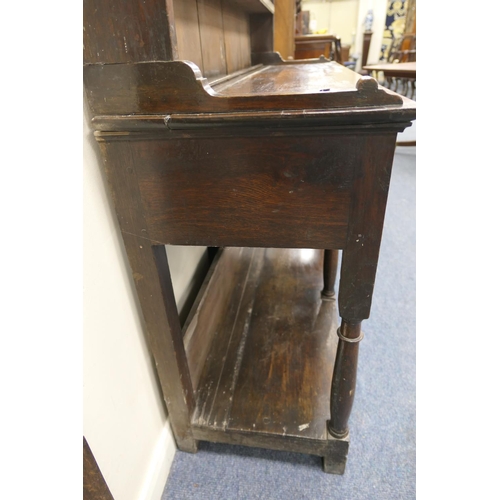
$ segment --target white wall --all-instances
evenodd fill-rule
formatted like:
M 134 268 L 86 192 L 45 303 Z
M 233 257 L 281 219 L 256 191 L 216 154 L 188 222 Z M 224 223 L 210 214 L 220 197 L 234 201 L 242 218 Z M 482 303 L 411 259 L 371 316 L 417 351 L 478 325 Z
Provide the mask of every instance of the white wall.
M 100 164 L 99 151 L 88 125 L 88 112 L 84 108 L 84 273 L 83 406 L 83 432 L 115 500 L 159 499 L 167 478 L 175 447 L 153 366 L 144 338 L 137 300 L 117 222 L 108 197 Z M 193 273 L 200 259 L 205 258 L 204 248 L 179 248 L 168 250 L 174 289 L 178 305 L 182 308 L 193 282 Z

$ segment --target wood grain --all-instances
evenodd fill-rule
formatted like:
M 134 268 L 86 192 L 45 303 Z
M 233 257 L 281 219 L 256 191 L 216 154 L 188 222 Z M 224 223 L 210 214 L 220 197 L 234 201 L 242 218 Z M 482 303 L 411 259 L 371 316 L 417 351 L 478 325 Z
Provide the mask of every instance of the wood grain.
M 223 21 L 221 0 L 197 0 L 198 15 L 199 23 L 199 33 L 203 63 L 203 73 L 206 78 L 221 75 L 226 75 L 228 71 L 226 63 L 226 57 L 225 34 Z
M 151 139 L 163 136 L 175 137 L 242 136 L 248 137 L 273 136 L 281 136 L 292 128 L 294 135 L 314 135 L 319 133 L 332 132 L 339 134 L 350 134 L 354 132 L 361 134 L 377 133 L 387 131 L 400 132 L 413 124 L 407 120 L 416 115 L 414 105 L 406 105 L 407 97 L 402 107 L 389 110 L 383 107 L 347 109 L 277 111 L 262 111 L 235 113 L 175 113 L 166 117 L 161 115 L 111 115 L 97 116 L 92 119 L 92 125 L 97 139 L 122 140 L 126 134 L 131 138 L 140 136 Z
M 334 62 L 326 62 L 318 64 L 285 64 L 268 67 L 266 77 L 253 73 L 249 76 L 250 80 L 236 80 L 235 88 L 227 87 L 219 94 L 212 89 L 196 65 L 181 61 L 132 64 L 90 65 L 84 66 L 84 80 L 91 110 L 94 114 L 105 115 L 113 114 L 194 113 L 237 112 L 257 110 L 273 111 L 370 107 L 376 106 L 401 107 L 404 101 L 400 96 L 381 87 L 370 77 L 362 77 Z M 285 86 L 284 90 L 280 91 L 280 85 Z
M 339 288 L 339 307 L 341 317 L 352 322 L 358 322 L 369 317 L 372 300 L 387 199 L 389 187 L 396 140 L 396 134 L 387 134 L 367 136 L 362 139 L 357 150 L 358 157 L 354 179 L 351 212 L 349 216 L 349 232 L 347 244 L 342 254 L 341 274 Z
M 173 15 L 171 1 L 158 2 L 153 0 L 143 0 L 139 2 L 124 2 L 120 0 L 83 0 L 83 55 L 84 63 L 117 63 L 160 60 L 165 61 L 173 60 L 176 55 L 176 51 L 174 34 L 169 28 Z
M 324 471 L 343 474 L 349 442 L 347 425 L 355 390 L 358 344 L 353 342 L 370 311 L 396 135 L 414 120 L 416 104 L 337 64 L 320 59 L 288 61 L 293 52 L 295 1 L 276 0 L 277 37 L 293 41 L 282 50 L 285 60 L 273 51 L 273 7 L 270 0 L 177 0 L 129 2 L 84 0 L 84 82 L 127 255 L 144 318 L 147 340 L 154 360 L 178 448 L 195 453 L 199 439 L 315 454 L 324 457 Z M 218 252 L 182 332 L 164 244 L 180 244 L 225 247 Z M 321 290 L 333 291 L 335 252 L 343 248 L 339 296 L 343 335 L 337 343 L 337 302 L 321 295 Z M 283 7 L 291 14 L 282 19 Z
M 247 446 L 282 451 L 286 451 L 298 453 L 304 453 L 324 457 L 330 457 L 336 470 L 325 470 L 325 472 L 330 472 L 336 474 L 342 474 L 345 467 L 346 456 L 349 445 L 349 438 L 339 439 L 335 439 L 328 436 L 324 439 L 310 439 L 306 437 L 300 437 L 256 431 L 248 432 L 242 432 L 234 430 L 229 431 L 225 431 L 219 428 L 199 427 L 194 422 L 193 431 L 196 439 L 218 443 Z
M 207 274 L 183 329 L 184 341 L 187 359 L 194 390 L 197 390 L 200 377 L 209 351 L 212 346 L 212 342 L 217 330 L 221 328 L 221 324 L 235 288 L 237 287 L 238 279 L 242 272 L 246 272 L 246 268 L 242 270 L 242 262 L 239 258 L 242 251 L 237 252 L 232 249 L 228 249 L 224 259 L 220 262 L 222 250 L 219 250 Z
M 250 138 L 205 138 L 156 141 L 132 141 L 129 153 L 136 168 L 150 237 L 153 241 L 166 244 L 217 246 L 256 246 L 310 248 L 342 248 L 345 244 L 352 178 L 357 140 L 354 136 L 325 135 L 314 137 L 299 137 L 293 142 L 284 137 L 262 138 L 257 142 Z M 309 157 L 307 151 L 315 151 L 314 157 Z
M 224 249 L 219 265 L 236 252 L 242 264 L 233 293 L 214 337 L 198 389 L 197 408 L 192 421 L 196 427 L 243 433 L 248 432 L 326 441 L 326 422 L 329 417 L 329 397 L 336 342 L 337 311 L 335 302 L 321 300 L 322 276 L 322 256 L 320 251 L 302 250 L 246 249 Z M 325 450 L 316 450 L 320 455 Z
M 227 66 L 227 73 L 229 74 L 251 66 L 251 61 L 250 21 L 248 14 L 240 10 L 236 9 L 230 0 L 222 0 L 223 10 L 224 38 Z
M 173 0 L 173 6 L 177 44 L 178 59 L 183 60 L 190 61 L 195 64 L 203 71 L 204 71 L 199 25 L 197 4 L 197 0 Z
M 252 60 L 255 56 L 255 54 L 262 52 L 270 52 L 274 51 L 273 22 L 273 16 L 269 14 L 254 14 L 249 17 L 250 22 L 249 26 L 250 32 L 251 46 Z

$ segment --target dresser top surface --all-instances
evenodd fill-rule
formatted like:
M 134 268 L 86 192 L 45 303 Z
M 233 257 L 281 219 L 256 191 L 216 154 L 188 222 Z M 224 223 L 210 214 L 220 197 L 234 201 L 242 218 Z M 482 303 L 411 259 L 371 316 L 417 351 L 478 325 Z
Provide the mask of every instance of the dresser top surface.
M 362 76 L 351 71 L 335 62 L 325 62 L 327 63 L 310 64 L 304 63 L 273 65 L 262 66 L 240 77 L 213 86 L 214 90 L 221 95 L 232 96 L 302 94 L 301 95 L 329 92 L 355 91 L 357 82 Z

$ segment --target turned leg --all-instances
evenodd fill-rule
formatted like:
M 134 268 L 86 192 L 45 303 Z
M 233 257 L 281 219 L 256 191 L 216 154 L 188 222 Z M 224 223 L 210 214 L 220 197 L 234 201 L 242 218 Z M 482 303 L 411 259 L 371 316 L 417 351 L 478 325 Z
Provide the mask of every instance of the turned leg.
M 331 398 L 331 418 L 328 423 L 328 429 L 331 435 L 336 438 L 343 438 L 347 436 L 349 432 L 348 427 L 348 422 L 354 400 L 356 381 L 359 342 L 362 338 L 361 327 L 361 322 L 355 322 L 351 323 L 343 320 L 337 333 L 339 337 L 332 383 Z
M 405 96 L 407 96 L 408 90 L 408 79 L 402 79 L 402 88 L 403 86 L 402 94 Z
M 338 265 L 338 257 L 339 253 L 338 250 L 330 250 L 328 249 L 324 251 L 324 265 L 323 270 L 324 284 L 324 288 L 322 291 L 322 296 L 325 298 L 333 298 L 335 294 L 335 290 L 334 289 Z
M 349 228 L 346 244 L 343 249 L 341 271 L 338 297 L 341 325 L 337 332 L 339 338 L 332 381 L 331 400 L 331 416 L 327 424 L 329 439 L 335 441 L 330 450 L 338 450 L 337 446 L 349 439 L 349 431 L 348 422 L 353 404 L 355 392 L 359 343 L 362 339 L 361 324 L 363 320 L 369 318 L 374 286 L 386 204 L 395 145 L 395 135 L 382 135 L 371 138 L 366 138 L 362 146 L 365 153 L 356 168 L 354 192 L 356 193 L 352 200 Z M 325 472 L 342 473 L 346 460 L 332 451 L 324 458 Z
M 350 322 L 343 320 L 337 332 L 339 339 L 333 376 L 331 392 L 331 419 L 327 422 L 328 438 L 331 445 L 327 454 L 323 458 L 323 468 L 325 472 L 333 474 L 344 474 L 349 446 L 349 433 L 348 422 L 353 404 L 355 392 L 359 342 L 362 338 L 361 327 L 361 322 Z

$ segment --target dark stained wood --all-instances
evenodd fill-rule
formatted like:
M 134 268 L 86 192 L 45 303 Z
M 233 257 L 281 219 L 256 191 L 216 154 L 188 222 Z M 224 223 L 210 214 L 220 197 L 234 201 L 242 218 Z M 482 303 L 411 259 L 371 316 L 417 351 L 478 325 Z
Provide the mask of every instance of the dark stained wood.
M 203 66 L 203 74 L 207 78 L 219 75 L 225 75 L 228 71 L 226 65 L 226 50 L 225 46 L 221 0 L 197 0 L 199 27 Z
M 182 61 L 133 64 L 89 65 L 84 67 L 84 80 L 91 110 L 95 115 L 117 115 L 162 113 L 169 114 L 178 112 L 191 113 L 205 113 L 236 112 L 258 110 L 272 111 L 385 106 L 401 107 L 404 101 L 400 96 L 379 86 L 373 78 L 360 76 L 335 62 L 308 65 L 295 64 L 270 66 L 261 72 L 253 72 L 245 79 L 236 79 L 234 86 L 225 87 L 221 93 L 216 93 L 202 76 L 197 65 Z M 415 115 L 414 108 L 408 114 Z
M 194 395 L 182 339 L 181 329 L 169 273 L 167 258 L 164 246 L 156 245 L 151 241 L 146 221 L 143 214 L 143 203 L 138 186 L 136 168 L 131 148 L 126 144 L 106 143 L 100 142 L 107 176 L 129 262 L 146 326 L 148 344 L 155 361 L 176 442 L 180 450 L 196 452 L 196 444 L 189 423 L 194 407 Z
M 262 448 L 273 450 L 303 453 L 328 458 L 331 464 L 330 470 L 324 471 L 336 474 L 342 474 L 344 469 L 349 441 L 348 437 L 341 440 L 333 438 L 328 434 L 325 438 L 319 439 L 311 439 L 304 437 L 291 436 L 286 434 L 277 434 L 257 431 L 247 432 L 242 432 L 235 430 L 228 430 L 224 431 L 219 428 L 199 427 L 193 423 L 193 433 L 198 440 Z
M 333 93 L 345 91 L 354 91 L 360 76 L 335 63 L 325 62 L 306 66 L 300 63 L 288 64 L 270 65 L 256 72 L 250 74 L 245 78 L 239 79 L 232 85 L 219 92 L 225 96 L 284 94 L 312 94 L 320 92 L 329 92 Z M 341 82 L 332 87 L 331 82 L 336 78 L 340 78 Z
M 117 63 L 160 60 L 165 61 L 176 59 L 176 48 L 175 31 L 171 29 L 172 7 L 171 0 L 159 2 L 154 0 L 143 0 L 139 2 L 125 2 L 121 0 L 83 0 L 83 41 L 84 49 L 83 53 L 84 63 Z
M 404 105 L 402 108 L 392 110 L 390 114 L 395 123 L 387 123 L 385 112 L 381 113 L 382 108 L 359 108 L 356 113 L 343 109 L 336 109 L 325 112 L 321 110 L 278 112 L 267 112 L 175 114 L 166 117 L 159 115 L 146 117 L 139 115 L 108 115 L 93 117 L 92 122 L 97 140 L 117 140 L 165 138 L 165 132 L 172 138 L 219 137 L 259 137 L 263 136 L 278 137 L 291 130 L 295 136 L 311 136 L 319 133 L 332 132 L 341 135 L 348 135 L 352 133 L 365 134 L 390 131 L 399 132 L 412 125 L 408 118 L 413 115 L 414 107 Z
M 258 141 L 247 138 L 204 138 L 155 141 L 131 141 L 128 153 L 136 170 L 149 237 L 154 241 L 166 244 L 221 246 L 228 245 L 310 248 L 343 248 L 346 240 L 348 216 L 351 204 L 350 189 L 356 158 L 357 138 L 353 136 L 298 137 L 293 142 L 284 137 L 262 138 Z M 309 150 L 315 151 L 315 158 L 306 157 Z
M 369 317 L 396 136 L 415 119 L 415 103 L 325 58 L 291 61 L 273 51 L 273 6 L 269 0 L 170 0 L 154 4 L 149 0 L 131 5 L 112 0 L 99 4 L 85 0 L 84 83 L 114 203 L 145 322 L 147 340 L 154 359 L 177 445 L 181 450 L 195 452 L 199 439 L 315 454 L 324 458 L 325 472 L 343 474 L 349 445 L 348 420 L 353 402 L 361 321 Z M 181 329 L 164 244 L 187 244 L 220 247 L 185 324 Z M 333 297 L 337 249 L 343 249 L 338 306 Z M 276 13 L 285 5 L 296 7 L 294 0 L 276 2 Z M 343 323 L 337 337 L 338 309 Z
M 193 433 L 196 439 L 313 454 L 324 457 L 325 472 L 340 474 L 344 472 L 349 442 L 348 437 L 333 439 L 327 432 L 326 421 L 329 417 L 328 398 L 332 378 L 327 375 L 332 368 L 337 338 L 335 334 L 337 311 L 335 302 L 322 302 L 319 291 L 322 278 L 321 251 L 229 248 L 222 251 L 210 277 L 210 282 L 225 274 L 226 264 L 240 263 L 234 289 L 224 288 L 224 293 L 230 296 L 229 305 L 223 296 L 218 299 L 226 304 L 225 311 L 218 310 L 215 316 L 220 316 L 198 388 L 197 408 L 193 418 Z M 193 321 L 198 329 L 200 315 L 207 314 L 213 303 L 210 298 L 210 283 L 203 293 L 204 300 L 199 300 Z M 272 300 L 276 296 L 282 299 L 278 302 Z
M 258 282 L 262 259 L 257 258 L 264 250 L 247 248 L 232 248 L 224 250 L 222 259 L 238 257 L 240 265 L 233 290 L 227 292 L 229 300 L 228 305 L 222 312 L 221 321 L 210 351 L 207 356 L 205 367 L 199 386 L 197 397 L 197 409 L 192 420 L 203 426 L 226 428 L 232 399 L 241 363 L 241 358 L 248 333 L 248 311 L 252 309 L 255 298 L 255 288 Z
M 361 66 L 364 67 L 367 63 L 371 42 L 371 37 L 372 39 L 373 32 L 369 31 L 367 31 L 363 33 L 363 40 L 362 57 L 362 61 Z
M 396 134 L 384 134 L 362 137 L 358 150 L 359 155 L 354 176 L 354 182 L 351 201 L 352 205 L 349 220 L 349 231 L 347 243 L 343 251 L 339 289 L 339 308 L 341 317 L 350 322 L 358 322 L 369 317 L 373 293 L 388 192 L 396 140 Z
M 356 382 L 357 363 L 362 320 L 369 317 L 372 299 L 384 218 L 396 139 L 392 134 L 378 136 L 365 137 L 363 146 L 358 150 L 360 155 L 355 174 L 351 211 L 349 219 L 349 232 L 347 246 L 343 249 L 341 275 L 339 289 L 339 308 L 342 321 L 340 333 L 344 338 L 339 341 L 332 384 L 331 417 L 328 428 L 332 436 L 340 438 L 348 434 L 348 420 L 352 407 Z M 357 339 L 356 343 L 344 339 Z
M 192 424 L 199 428 L 217 429 L 221 431 L 253 432 L 277 436 L 293 436 L 309 440 L 327 440 L 326 423 L 329 417 L 329 397 L 337 337 L 335 333 L 337 318 L 336 302 L 321 301 L 322 269 L 322 252 L 317 250 L 237 249 L 224 249 L 219 262 L 220 267 L 237 256 L 241 264 L 235 288 L 226 292 L 230 297 L 230 303 L 222 313 L 221 323 L 214 337 L 198 389 L 197 407 Z M 211 304 L 207 303 L 199 308 L 200 313 Z M 224 271 L 216 270 L 212 278 Z
M 273 16 L 268 14 L 254 14 L 249 16 L 249 23 L 252 59 L 257 54 L 263 52 L 271 52 L 274 50 L 273 27 Z
M 113 497 L 104 479 L 92 452 L 84 436 L 83 439 L 83 500 L 113 500 Z
M 322 296 L 325 298 L 333 298 L 335 294 L 335 290 L 334 289 L 337 272 L 338 264 L 339 251 L 328 249 L 324 251 L 323 278 L 324 284 L 322 292 Z
M 342 320 L 340 332 L 343 337 L 340 337 L 337 348 L 335 364 L 333 375 L 331 393 L 331 418 L 328 424 L 328 430 L 333 437 L 340 438 L 346 437 L 349 433 L 348 422 L 351 412 L 355 393 L 359 344 L 361 333 L 361 323 L 352 323 Z M 348 341 L 352 339 L 356 340 L 354 342 Z
M 251 66 L 251 48 L 249 15 L 235 8 L 230 0 L 222 0 L 223 11 L 224 39 L 227 67 L 227 73 L 230 74 Z
M 323 55 L 316 59 L 311 59 L 298 61 L 292 60 L 285 60 L 279 52 L 275 51 L 269 52 L 263 52 L 254 54 L 253 58 L 254 64 L 276 65 L 289 64 L 287 65 L 306 64 L 314 64 L 327 62 L 326 58 Z
M 183 331 L 186 354 L 194 390 L 197 390 L 200 377 L 209 351 L 212 346 L 212 342 L 217 330 L 221 328 L 221 324 L 235 288 L 238 287 L 242 273 L 246 273 L 246 268 L 242 268 L 242 262 L 239 257 L 243 249 L 236 253 L 233 249 L 228 249 L 222 262 L 219 261 L 223 250 L 219 250 L 206 276 L 197 298 L 186 321 Z
M 323 470 L 328 473 L 335 474 L 344 474 L 349 446 L 349 435 L 341 439 L 333 438 L 329 433 L 328 437 L 329 445 L 323 459 Z
M 255 65 L 253 66 L 247 67 L 238 71 L 234 72 L 229 75 L 221 76 L 213 78 L 207 80 L 213 89 L 218 89 L 227 85 L 231 85 L 236 79 L 242 78 L 249 74 L 262 68 L 262 65 Z
M 240 372 L 240 382 L 236 384 L 228 426 L 239 431 L 249 430 L 317 439 L 326 437 L 325 421 L 328 417 L 328 396 L 336 342 L 335 333 L 337 313 L 336 303 L 321 301 L 322 264 L 321 251 L 312 252 L 308 250 L 285 251 L 266 249 L 264 263 L 249 326 L 247 345 L 243 354 Z

